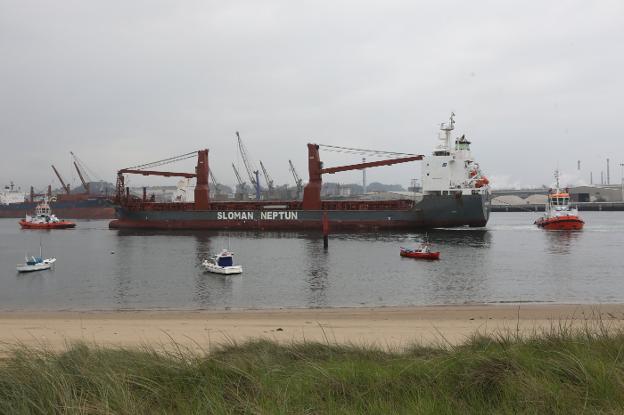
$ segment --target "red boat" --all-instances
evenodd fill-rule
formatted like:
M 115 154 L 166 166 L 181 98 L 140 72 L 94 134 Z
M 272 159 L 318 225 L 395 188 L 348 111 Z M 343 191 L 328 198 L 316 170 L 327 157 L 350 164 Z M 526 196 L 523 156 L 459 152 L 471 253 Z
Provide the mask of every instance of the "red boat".
M 27 215 L 25 219 L 20 220 L 19 224 L 24 229 L 64 229 L 73 228 L 77 225 L 73 222 L 59 219 L 51 213 L 50 207 L 46 201 L 42 201 L 35 209 L 35 215 L 33 216 Z
M 439 251 L 434 252 L 430 250 L 430 243 L 423 243 L 421 246 L 415 249 L 411 249 L 400 247 L 400 256 L 405 257 L 420 259 L 437 260 L 441 256 Z
M 549 230 L 579 230 L 583 228 L 584 222 L 578 215 L 578 209 L 570 207 L 570 197 L 569 193 L 560 191 L 559 186 L 558 171 L 555 171 L 555 177 L 557 180 L 557 189 L 549 193 L 544 215 L 534 222 L 536 226 Z
M 549 230 L 578 230 L 582 229 L 584 225 L 584 221 L 575 215 L 564 215 L 550 218 L 540 218 L 534 223 L 539 227 Z

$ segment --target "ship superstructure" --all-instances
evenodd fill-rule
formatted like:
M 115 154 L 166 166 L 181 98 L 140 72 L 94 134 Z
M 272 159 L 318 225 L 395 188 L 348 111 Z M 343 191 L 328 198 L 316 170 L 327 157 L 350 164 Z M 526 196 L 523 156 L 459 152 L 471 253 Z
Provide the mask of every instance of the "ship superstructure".
M 14 183 L 11 181 L 10 185 L 6 185 L 3 190 L 0 194 L 0 205 L 5 205 L 16 204 L 25 202 L 26 198 L 26 194 L 19 189 L 16 189 Z
M 439 142 L 431 156 L 412 154 L 382 152 L 396 157 L 376 161 L 333 167 L 324 167 L 318 151 L 325 147 L 337 147 L 308 143 L 308 183 L 304 186 L 303 200 L 211 201 L 209 195 L 209 170 L 208 149 L 121 170 L 118 174 L 117 188 L 118 218 L 110 223 L 110 228 L 193 229 L 320 230 L 325 217 L 332 230 L 353 230 L 412 229 L 425 227 L 485 226 L 490 215 L 486 204 L 488 193 L 488 181 L 482 174 L 470 151 L 470 142 L 463 136 L 452 140 L 451 133 L 455 127 L 452 115 L 448 124 L 442 124 Z M 322 176 L 350 170 L 359 170 L 410 162 L 423 160 L 422 178 L 423 193 L 396 200 L 321 200 Z M 156 175 L 170 177 L 195 178 L 194 203 L 158 203 L 148 200 L 145 190 L 142 199 L 132 196 L 125 184 L 125 174 Z M 155 171 L 150 168 L 196 155 L 198 159 L 195 173 L 188 173 Z
M 448 123 L 441 123 L 438 139 L 438 144 L 431 155 L 424 160 L 422 175 L 423 193 L 429 195 L 455 194 L 459 191 L 464 195 L 484 193 L 488 191 L 489 180 L 482 173 L 479 166 L 475 161 L 470 150 L 471 142 L 466 139 L 465 135 L 452 139 L 451 133 L 454 129 L 454 114 L 452 114 Z

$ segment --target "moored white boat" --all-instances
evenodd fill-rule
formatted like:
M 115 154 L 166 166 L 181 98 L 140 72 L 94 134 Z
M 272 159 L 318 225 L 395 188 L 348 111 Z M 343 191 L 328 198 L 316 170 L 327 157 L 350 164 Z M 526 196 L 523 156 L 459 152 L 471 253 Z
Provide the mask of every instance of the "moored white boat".
M 19 264 L 16 266 L 16 270 L 21 273 L 38 271 L 50 269 L 56 261 L 56 258 L 48 258 L 44 259 L 42 251 L 42 245 L 40 242 L 40 251 L 38 257 L 32 256 L 30 258 L 26 255 L 24 264 Z
M 242 266 L 238 265 L 234 265 L 233 258 L 233 253 L 225 249 L 223 249 L 220 253 L 209 258 L 203 261 L 202 265 L 208 272 L 227 275 L 234 274 L 238 274 L 242 273 Z
M 21 273 L 38 271 L 50 269 L 56 261 L 56 258 L 50 258 L 44 259 L 40 257 L 33 257 L 29 258 L 25 258 L 25 264 L 19 264 L 16 266 L 16 270 Z

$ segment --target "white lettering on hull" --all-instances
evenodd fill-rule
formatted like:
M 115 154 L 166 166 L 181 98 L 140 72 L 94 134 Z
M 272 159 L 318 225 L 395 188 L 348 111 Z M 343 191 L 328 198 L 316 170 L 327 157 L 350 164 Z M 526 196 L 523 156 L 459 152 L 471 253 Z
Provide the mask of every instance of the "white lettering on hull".
M 298 220 L 298 212 L 288 211 L 261 211 L 259 220 Z M 217 220 L 256 220 L 255 212 L 235 211 L 228 211 L 224 212 L 217 212 Z

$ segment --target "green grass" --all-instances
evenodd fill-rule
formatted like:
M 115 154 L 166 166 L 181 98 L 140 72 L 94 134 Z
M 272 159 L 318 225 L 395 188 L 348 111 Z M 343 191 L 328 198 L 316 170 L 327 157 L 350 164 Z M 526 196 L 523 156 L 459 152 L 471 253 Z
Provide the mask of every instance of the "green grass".
M 224 346 L 205 356 L 179 348 L 172 352 L 143 349 L 114 349 L 74 344 L 61 354 L 40 349 L 14 348 L 0 363 L 0 413 L 5 414 L 50 414 L 54 413 L 87 414 L 205 414 L 209 413 L 344 414 L 517 414 L 624 413 L 624 333 L 603 328 L 576 330 L 563 326 L 524 338 L 513 334 L 476 335 L 460 346 L 425 347 L 416 345 L 400 351 L 389 351 L 374 347 L 311 343 L 284 345 L 262 340 Z

